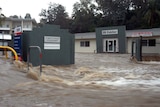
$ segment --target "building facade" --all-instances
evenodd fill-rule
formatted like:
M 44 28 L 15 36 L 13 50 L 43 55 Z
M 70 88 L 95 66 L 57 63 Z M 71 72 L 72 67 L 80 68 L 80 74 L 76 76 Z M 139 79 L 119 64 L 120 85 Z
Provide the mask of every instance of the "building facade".
M 2 21 L 0 28 L 0 33 L 7 34 L 12 34 L 14 29 L 14 28 L 18 27 L 22 27 L 22 30 L 25 31 L 33 31 L 31 30 L 35 27 L 36 23 L 35 19 L 28 19 L 18 18 L 14 18 L 10 17 L 12 18 L 4 18 L 6 19 Z
M 96 33 L 94 32 L 90 33 L 79 33 L 75 34 L 75 52 L 91 53 L 95 53 L 96 51 L 96 38 L 95 40 L 96 36 Z
M 127 48 L 128 46 L 127 51 L 129 53 L 131 53 L 131 47 L 132 41 L 134 41 L 138 38 L 142 37 L 142 53 L 145 54 L 160 54 L 160 28 L 155 28 L 151 29 L 147 29 L 133 30 L 127 30 L 126 32 L 127 44 Z
M 0 44 L 1 46 L 5 45 L 3 46 L 8 46 L 10 43 L 12 39 L 12 35 L 14 31 L 14 28 L 19 27 L 21 27 L 23 31 L 32 31 L 32 29 L 36 26 L 36 22 L 35 19 L 29 19 L 17 18 L 7 17 L 9 18 L 4 18 L 6 19 L 2 21 L 0 27 Z M 1 52 L 0 52 L 1 55 L 3 53 Z
M 126 53 L 126 43 L 125 30 L 126 30 L 125 26 L 116 26 L 112 27 L 107 27 L 97 28 L 96 31 L 96 36 L 97 52 L 100 53 L 107 52 L 122 53 Z
M 97 28 L 95 34 L 94 32 L 90 33 L 83 33 L 75 34 L 75 52 L 87 52 L 107 53 L 131 53 L 132 51 L 132 42 L 141 37 L 142 37 L 142 53 L 145 54 L 160 54 L 160 28 L 147 29 L 131 30 L 126 30 L 125 26 L 117 26 L 113 27 L 107 27 Z M 87 43 L 84 43 L 85 42 Z

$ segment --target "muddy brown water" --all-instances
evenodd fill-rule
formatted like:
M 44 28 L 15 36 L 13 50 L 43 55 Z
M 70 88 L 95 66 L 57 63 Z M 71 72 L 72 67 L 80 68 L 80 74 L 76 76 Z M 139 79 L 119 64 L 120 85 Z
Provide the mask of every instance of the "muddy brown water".
M 27 68 L 25 63 L 18 62 L 14 62 L 10 60 L 5 60 L 4 58 L 0 58 L 0 107 L 160 107 L 160 62 L 149 63 L 151 62 L 138 64 L 130 61 L 130 55 L 126 54 L 85 54 L 75 53 L 75 64 L 67 66 L 57 66 L 43 65 L 42 68 L 43 73 L 39 77 L 39 67 L 31 67 L 29 72 L 27 72 Z

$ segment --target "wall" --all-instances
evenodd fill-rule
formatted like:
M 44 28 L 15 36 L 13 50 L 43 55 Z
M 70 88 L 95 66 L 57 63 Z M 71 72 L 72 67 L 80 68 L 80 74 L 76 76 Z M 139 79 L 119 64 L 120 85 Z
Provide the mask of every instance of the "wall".
M 39 46 L 42 50 L 42 64 L 47 65 L 65 65 L 74 64 L 74 47 L 75 45 L 74 35 L 71 34 L 67 31 L 69 30 L 60 29 L 60 26 L 54 25 L 45 25 L 40 28 L 36 28 L 32 30 L 34 31 L 28 32 L 24 32 L 23 35 L 23 57 L 25 62 L 27 59 L 27 51 L 29 46 Z M 38 63 L 39 58 L 39 54 L 37 50 L 36 49 L 32 49 L 30 53 L 30 58 L 31 63 L 35 66 L 39 65 L 39 61 Z M 56 38 L 57 36 L 59 39 L 59 41 L 58 42 L 52 39 L 51 40 L 49 39 L 46 40 L 45 37 L 49 37 L 48 36 L 52 38 L 52 37 Z M 47 49 L 45 48 L 45 44 L 48 44 L 46 43 L 51 44 L 53 43 L 54 44 L 49 46 L 53 49 Z M 59 48 L 58 49 L 54 47 L 57 44 L 59 44 Z
M 160 54 L 160 37 L 156 36 L 158 37 L 151 37 L 147 38 L 149 37 L 145 38 L 143 36 L 143 39 L 156 39 L 156 46 L 142 46 L 142 53 L 145 53 L 143 54 L 147 53 L 154 54 L 158 54 L 156 53 Z M 132 41 L 136 39 L 137 38 L 127 38 L 127 53 L 131 53 L 131 49 L 132 47 L 131 48 L 132 42 Z
M 75 52 L 81 52 L 88 53 L 92 53 L 96 52 L 96 39 L 77 39 L 79 40 L 75 40 Z M 81 47 L 80 44 L 81 41 L 90 41 L 90 46 L 88 47 Z
M 1 27 L 0 25 L 0 30 L 10 30 L 11 25 L 11 21 L 3 21 Z
M 23 30 L 27 31 L 31 31 L 33 27 L 32 26 L 32 21 L 23 21 Z
M 98 53 L 102 53 L 103 51 L 103 39 L 109 38 L 111 38 L 109 39 L 118 38 L 119 49 L 119 53 L 126 53 L 126 32 L 125 34 L 126 29 L 125 26 L 116 26 L 112 27 L 107 27 L 97 28 L 96 31 L 96 37 L 97 47 L 97 51 Z M 118 30 L 118 33 L 112 34 L 103 35 L 102 32 L 103 31 L 105 30 Z
M 134 38 L 127 38 L 127 53 L 131 53 L 132 51 L 132 41 L 136 39 Z
M 157 53 L 160 54 L 160 37 L 152 37 L 148 39 L 156 39 L 156 46 L 142 46 L 142 53 L 146 53 L 157 54 Z M 159 43 L 159 44 L 158 45 L 158 43 Z

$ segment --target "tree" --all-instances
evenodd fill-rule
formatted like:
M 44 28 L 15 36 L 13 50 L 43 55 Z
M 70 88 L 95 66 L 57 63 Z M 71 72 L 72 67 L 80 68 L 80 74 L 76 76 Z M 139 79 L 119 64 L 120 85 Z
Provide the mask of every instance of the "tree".
M 145 13 L 144 18 L 151 29 L 153 27 L 159 27 L 155 25 L 157 25 L 157 23 L 160 24 L 160 20 L 159 22 L 160 16 L 160 7 L 159 9 L 160 5 L 160 1 L 158 0 L 149 0 L 148 2 L 148 6 Z
M 75 33 L 84 32 L 91 32 L 95 30 L 96 24 L 95 16 L 96 14 L 96 7 L 93 3 L 93 0 L 80 0 L 80 2 L 76 2 L 73 7 L 73 12 L 72 16 L 73 22 L 71 27 L 71 31 Z
M 96 1 L 98 5 L 99 10 L 102 11 L 102 15 L 103 13 L 102 17 L 107 21 L 113 25 L 121 25 L 125 24 L 126 19 L 126 15 L 128 11 L 130 8 L 132 2 L 130 1 L 132 0 L 96 0 Z
M 59 25 L 63 28 L 68 28 L 69 26 L 69 21 L 70 19 L 68 18 L 68 14 L 65 9 L 65 7 L 59 4 L 54 3 L 50 3 L 48 9 L 49 10 L 44 9 L 43 8 L 40 14 L 40 15 L 42 18 L 41 17 L 41 22 L 50 24 L 54 24 Z

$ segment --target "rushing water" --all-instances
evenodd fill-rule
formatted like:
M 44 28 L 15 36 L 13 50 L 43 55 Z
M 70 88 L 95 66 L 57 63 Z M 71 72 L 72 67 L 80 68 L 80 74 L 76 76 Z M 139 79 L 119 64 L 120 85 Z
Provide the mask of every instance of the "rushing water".
M 3 58 L 0 59 L 0 107 L 63 107 L 159 107 L 160 105 L 160 67 L 160 62 L 144 62 L 140 64 L 135 63 L 130 60 L 130 56 L 126 54 L 80 54 L 76 53 L 75 58 L 75 64 L 67 66 L 57 66 L 43 65 L 42 68 L 43 72 L 40 77 L 39 67 L 33 67 L 31 66 L 29 71 L 27 71 L 26 63 L 17 61 L 6 60 Z

